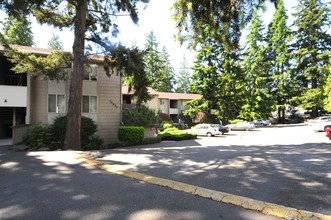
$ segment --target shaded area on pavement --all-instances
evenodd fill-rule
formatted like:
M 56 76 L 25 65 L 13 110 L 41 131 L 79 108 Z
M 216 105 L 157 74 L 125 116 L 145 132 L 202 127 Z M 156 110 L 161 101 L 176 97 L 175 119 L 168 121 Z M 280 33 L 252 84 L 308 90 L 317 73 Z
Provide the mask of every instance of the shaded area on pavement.
M 221 204 L 210 200 L 160 187 L 147 184 L 124 177 L 113 175 L 78 162 L 63 152 L 16 152 L 3 145 L 0 149 L 0 219 L 113 219 L 142 220 L 151 219 L 156 220 L 177 219 L 277 219 L 275 218 L 229 205 Z M 161 153 L 156 157 L 162 157 Z
M 326 143 L 311 143 L 284 145 L 270 145 L 250 146 L 234 145 L 204 146 L 195 141 L 187 142 L 168 142 L 168 146 L 156 147 L 141 148 L 119 149 L 89 153 L 89 155 L 103 162 L 111 164 L 119 169 L 127 169 L 155 176 L 178 181 L 215 190 L 234 194 L 295 208 L 331 215 L 331 175 L 330 171 L 331 163 L 331 145 Z M 218 141 L 220 137 L 214 137 L 213 141 Z

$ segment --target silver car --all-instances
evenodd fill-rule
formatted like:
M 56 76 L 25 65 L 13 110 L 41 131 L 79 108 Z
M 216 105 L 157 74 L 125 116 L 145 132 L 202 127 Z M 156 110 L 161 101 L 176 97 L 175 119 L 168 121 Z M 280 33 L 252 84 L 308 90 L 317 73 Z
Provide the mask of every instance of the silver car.
M 231 130 L 241 130 L 245 131 L 245 130 L 247 131 L 255 129 L 255 125 L 251 123 L 245 122 L 239 122 L 235 124 L 230 124 L 226 126 Z

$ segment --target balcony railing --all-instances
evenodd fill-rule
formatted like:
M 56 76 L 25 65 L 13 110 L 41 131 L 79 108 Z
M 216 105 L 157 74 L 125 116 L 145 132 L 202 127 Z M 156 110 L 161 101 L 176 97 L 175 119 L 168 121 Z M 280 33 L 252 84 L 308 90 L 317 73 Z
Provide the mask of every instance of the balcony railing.
M 4 85 L 19 86 L 23 86 L 23 76 L 21 75 L 6 75 L 8 76 L 4 76 Z

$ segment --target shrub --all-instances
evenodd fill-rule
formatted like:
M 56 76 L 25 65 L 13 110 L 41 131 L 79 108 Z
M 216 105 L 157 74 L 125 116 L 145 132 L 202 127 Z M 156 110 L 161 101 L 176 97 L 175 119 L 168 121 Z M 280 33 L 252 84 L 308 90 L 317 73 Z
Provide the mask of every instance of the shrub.
M 173 140 L 177 141 L 184 140 L 196 139 L 197 137 L 197 135 L 193 133 L 186 133 L 185 131 L 177 129 L 178 128 L 173 127 L 165 130 L 159 134 L 162 140 Z
M 55 119 L 53 125 L 47 126 L 49 125 L 35 124 L 31 125 L 29 129 L 28 133 L 23 140 L 23 143 L 31 149 L 36 150 L 42 147 L 48 147 L 50 150 L 63 149 L 65 136 L 66 126 L 66 116 L 60 116 Z M 81 145 L 82 150 L 100 149 L 104 141 L 95 134 L 97 130 L 97 125 L 92 119 L 82 116 L 81 123 Z
M 50 145 L 51 141 L 49 138 L 49 126 L 38 123 L 39 124 L 33 124 L 29 126 L 28 132 L 23 138 L 23 144 L 24 144 L 32 150 L 36 150 L 40 148 L 45 147 Z
M 162 121 L 159 127 L 159 130 L 162 131 L 163 131 L 168 128 L 174 127 L 172 123 L 168 121 Z
M 145 130 L 144 127 L 140 126 L 120 126 L 118 130 L 118 137 L 120 141 L 123 141 L 135 144 L 140 143 L 142 143 L 144 139 Z
M 245 120 L 239 119 L 233 119 L 235 120 L 230 120 L 230 121 L 231 124 L 235 124 L 239 122 L 247 122 Z
M 96 135 L 93 139 L 92 137 L 97 131 L 97 126 L 95 122 L 90 118 L 83 116 L 81 118 L 81 141 L 82 149 L 86 146 L 90 144 L 91 144 L 91 140 L 95 141 Z M 67 117 L 65 116 L 60 116 L 55 119 L 53 124 L 51 127 L 51 131 L 53 138 L 54 136 L 55 141 L 57 141 L 60 146 L 64 146 L 65 133 L 66 129 L 66 125 Z M 99 142 L 95 142 L 100 143 L 100 139 Z M 97 146 L 97 148 L 99 147 L 101 146 Z
M 133 109 L 125 109 L 123 112 L 123 120 L 125 124 L 133 126 L 148 126 L 158 124 L 160 121 L 160 119 L 155 110 L 149 108 L 145 106 L 140 106 Z

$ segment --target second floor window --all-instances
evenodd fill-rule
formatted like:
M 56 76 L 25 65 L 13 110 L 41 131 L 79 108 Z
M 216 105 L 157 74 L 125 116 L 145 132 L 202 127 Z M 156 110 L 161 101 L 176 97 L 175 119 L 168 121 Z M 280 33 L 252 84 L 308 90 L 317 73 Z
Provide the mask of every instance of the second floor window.
M 82 112 L 85 113 L 96 113 L 97 111 L 97 96 L 83 96 L 82 108 Z
M 50 94 L 48 96 L 48 112 L 59 113 L 65 113 L 65 97 L 64 95 Z
M 98 70 L 98 66 L 94 64 L 92 65 L 85 65 L 84 78 L 84 80 L 96 81 L 97 80 Z

